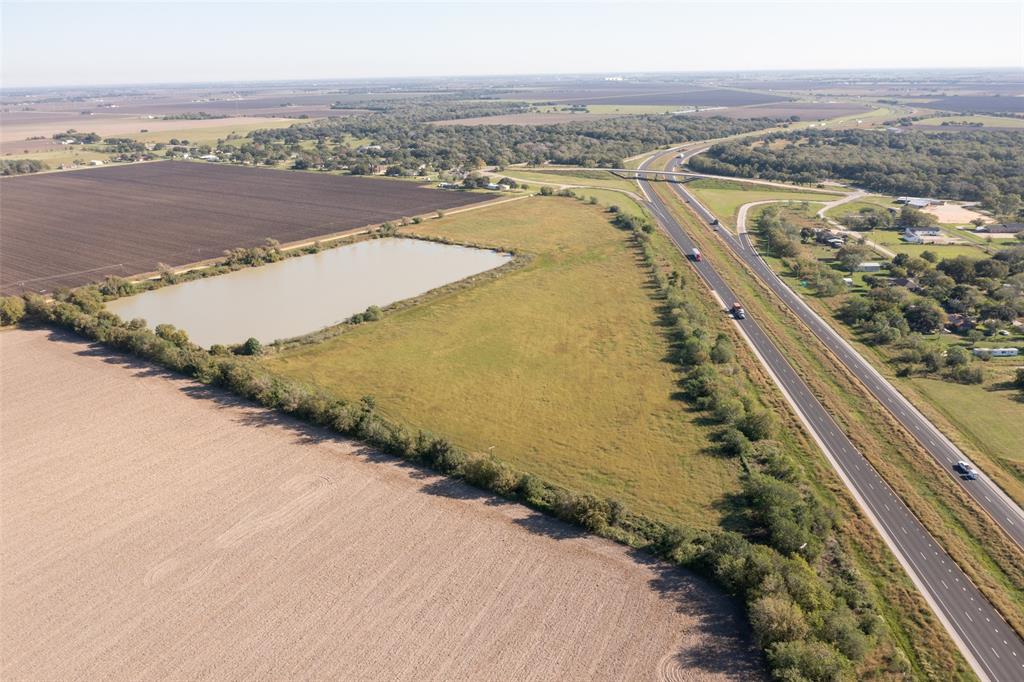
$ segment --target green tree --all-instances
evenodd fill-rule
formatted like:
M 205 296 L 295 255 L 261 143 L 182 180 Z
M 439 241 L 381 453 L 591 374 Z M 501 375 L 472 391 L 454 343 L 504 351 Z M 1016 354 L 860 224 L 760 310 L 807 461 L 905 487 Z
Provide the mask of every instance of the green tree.
M 24 317 L 26 309 L 24 299 L 19 296 L 5 296 L 0 298 L 0 326 L 4 326 L 16 324 Z
M 257 356 L 263 354 L 263 347 L 260 341 L 254 337 L 251 337 L 245 341 L 241 347 L 240 351 L 242 355 Z
M 765 648 L 777 642 L 803 639 L 807 635 L 809 628 L 802 609 L 790 599 L 782 596 L 767 595 L 753 602 L 749 607 L 749 618 L 760 647 Z

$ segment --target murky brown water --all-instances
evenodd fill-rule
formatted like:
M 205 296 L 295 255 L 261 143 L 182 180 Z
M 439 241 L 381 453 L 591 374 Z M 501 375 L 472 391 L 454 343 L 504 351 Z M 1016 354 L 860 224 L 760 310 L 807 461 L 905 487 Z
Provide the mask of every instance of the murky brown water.
M 306 334 L 338 323 L 374 304 L 382 307 L 509 262 L 509 254 L 411 239 L 388 238 L 370 240 L 255 268 L 250 268 L 211 278 L 192 281 L 109 302 L 107 308 L 124 319 L 143 318 L 153 327 L 164 322 L 186 330 L 193 342 L 206 347 L 218 343 L 239 343 L 252 336 L 265 343 Z

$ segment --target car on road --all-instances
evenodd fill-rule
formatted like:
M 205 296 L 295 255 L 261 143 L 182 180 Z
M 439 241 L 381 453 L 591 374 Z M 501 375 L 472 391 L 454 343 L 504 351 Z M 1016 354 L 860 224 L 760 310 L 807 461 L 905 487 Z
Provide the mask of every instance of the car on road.
M 691 255 L 692 259 L 696 262 L 702 262 L 702 257 L 701 253 L 698 249 L 694 248 Z
M 978 477 L 978 472 L 969 462 L 961 460 L 954 465 L 954 469 L 959 473 L 963 479 L 970 480 L 976 480 Z
M 744 308 L 737 302 L 730 308 L 730 312 L 736 319 L 740 320 L 745 319 L 746 315 Z

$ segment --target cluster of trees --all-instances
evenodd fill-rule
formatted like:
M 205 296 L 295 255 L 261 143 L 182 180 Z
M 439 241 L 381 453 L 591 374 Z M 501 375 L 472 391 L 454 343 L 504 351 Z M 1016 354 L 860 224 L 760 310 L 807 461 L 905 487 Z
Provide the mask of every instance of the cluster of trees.
M 467 100 L 460 94 L 407 99 L 393 99 L 360 101 L 348 103 L 336 102 L 331 105 L 332 109 L 353 109 L 368 110 L 401 118 L 409 123 L 451 120 L 528 113 L 536 108 L 527 102 L 491 100 Z
M 909 365 L 920 363 L 929 371 L 950 370 L 951 379 L 974 384 L 983 380 L 978 367 L 967 367 L 970 357 L 948 351 L 944 361 L 921 351 L 919 335 L 935 333 L 948 322 L 951 315 L 958 316 L 957 327 L 973 341 L 995 334 L 1024 313 L 1024 246 L 1001 250 L 990 258 L 975 259 L 964 256 L 940 260 L 934 253 L 926 251 L 919 257 L 898 254 L 893 260 L 890 269 L 892 275 L 907 282 L 906 286 L 894 286 L 888 278 L 871 277 L 864 280 L 873 286 L 865 296 L 851 296 L 839 309 L 839 319 L 858 328 L 876 344 L 894 344 L 903 351 L 898 358 Z
M 317 425 L 359 439 L 383 451 L 520 502 L 591 531 L 647 550 L 662 559 L 706 574 L 746 604 L 756 637 L 766 651 L 769 665 L 777 679 L 852 679 L 856 663 L 865 658 L 884 631 L 871 591 L 835 540 L 833 515 L 810 488 L 801 467 L 770 436 L 770 420 L 757 418 L 744 422 L 751 438 L 742 451 L 750 472 L 742 493 L 749 505 L 746 536 L 732 531 L 674 526 L 631 513 L 619 501 L 574 492 L 519 471 L 499 459 L 469 454 L 442 437 L 394 423 L 379 414 L 371 395 L 354 402 L 336 398 L 293 380 L 276 376 L 246 357 L 263 351 L 255 339 L 235 348 L 216 347 L 207 352 L 191 343 L 184 332 L 166 324 L 150 331 L 142 320 L 125 322 L 102 307 L 103 294 L 97 286 L 62 293 L 51 304 L 32 294 L 25 299 L 26 313 L 36 320 L 56 324 L 109 345 Z M 674 287 L 673 308 L 689 312 L 675 314 L 688 339 L 702 339 L 684 352 L 696 362 L 706 355 L 725 377 L 735 371 L 729 337 L 702 338 L 697 322 L 701 314 L 681 293 L 684 278 L 675 272 L 671 276 L 657 275 L 667 294 Z M 621 227 L 632 230 L 645 253 L 655 257 L 648 238 L 652 229 L 648 221 L 618 213 L 614 219 Z M 890 663 L 891 672 L 906 672 L 906 660 Z M 123 286 L 113 279 L 106 284 L 113 294 Z
M 898 214 L 882 206 L 864 206 L 859 209 L 857 213 L 846 214 L 840 218 L 840 223 L 848 229 L 858 231 L 868 231 L 876 229 L 928 227 L 937 223 L 934 216 L 910 206 L 902 206 Z
M 995 206 L 1003 195 L 1015 195 L 1014 212 L 1020 211 L 1020 191 L 1024 184 L 1024 131 L 977 131 L 950 133 L 927 133 L 914 131 L 862 130 L 809 130 L 805 131 L 772 133 L 759 139 L 746 139 L 714 145 L 704 154 L 692 158 L 689 163 L 695 170 L 717 174 L 807 183 L 816 183 L 828 179 L 845 179 L 869 190 L 887 194 L 929 196 L 982 201 Z M 999 215 L 1011 216 L 1010 211 L 996 210 Z
M 223 264 L 231 268 L 255 266 L 279 261 L 283 259 L 284 255 L 277 240 L 267 238 L 264 245 L 248 248 L 241 247 L 225 251 Z
M 165 115 L 160 118 L 163 120 L 206 120 L 226 118 L 229 116 L 222 114 L 212 114 L 201 111 L 197 112 L 189 112 Z
M 70 140 L 72 139 L 81 144 L 94 144 L 100 142 L 101 138 L 97 133 L 93 132 L 83 133 L 79 132 L 74 129 L 70 129 L 66 131 L 57 133 L 52 136 L 52 139 L 59 140 Z
M 620 166 L 623 159 L 656 147 L 684 141 L 729 135 L 761 129 L 776 122 L 768 119 L 740 120 L 678 116 L 637 116 L 539 126 L 502 125 L 488 126 L 436 126 L 425 121 L 421 104 L 396 104 L 386 113 L 347 117 L 299 124 L 283 129 L 254 131 L 242 146 L 224 146 L 217 152 L 233 161 L 248 164 L 271 163 L 291 158 L 302 158 L 306 168 L 367 173 L 375 169 L 394 166 L 411 173 L 424 168 L 440 171 L 468 171 L 484 166 L 503 166 L 515 163 L 554 163 L 588 166 Z M 375 144 L 352 148 L 346 141 L 354 139 L 371 139 Z M 466 104 L 452 104 L 446 106 L 461 113 Z M 302 147 L 301 142 L 316 141 L 312 149 Z
M 26 174 L 38 172 L 50 169 L 49 165 L 41 161 L 33 159 L 2 159 L 0 162 L 0 175 L 7 176 Z

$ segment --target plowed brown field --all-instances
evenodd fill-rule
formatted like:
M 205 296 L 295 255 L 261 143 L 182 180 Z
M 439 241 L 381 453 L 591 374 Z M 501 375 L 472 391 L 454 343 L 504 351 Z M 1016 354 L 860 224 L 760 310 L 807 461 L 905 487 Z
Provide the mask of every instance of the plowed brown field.
M 48 291 L 58 286 L 76 286 L 101 279 L 108 274 L 126 276 L 155 270 L 160 262 L 175 266 L 220 256 L 225 249 L 261 244 L 268 237 L 287 243 L 437 210 L 467 205 L 492 198 L 488 195 L 434 190 L 399 181 L 248 168 L 216 164 L 168 161 L 0 179 L 3 200 L 0 221 L 0 292 Z
M 4 680 L 99 679 L 452 679 L 551 680 L 752 679 L 761 673 L 731 602 L 689 574 L 631 556 L 627 549 L 397 462 L 129 359 L 48 331 L 0 332 L 0 469 L 3 571 L 0 575 L 0 675 Z

